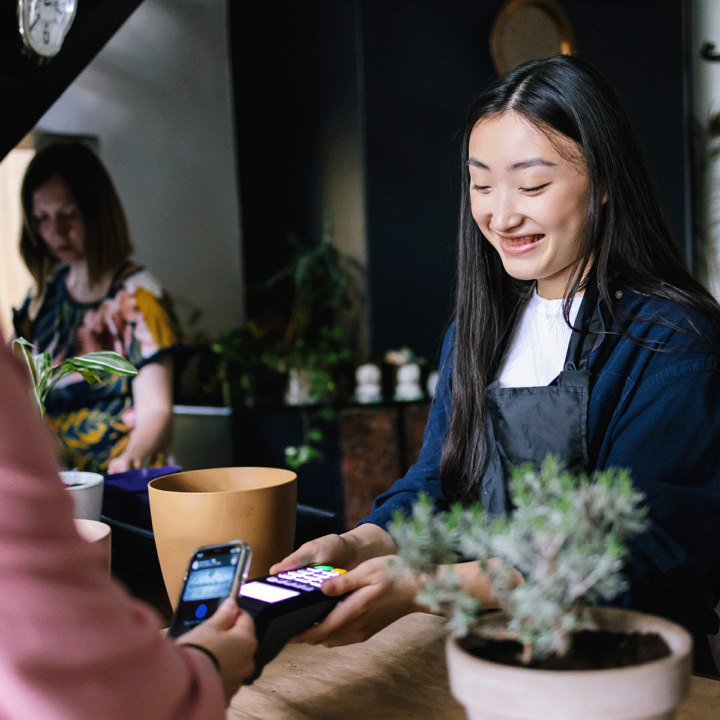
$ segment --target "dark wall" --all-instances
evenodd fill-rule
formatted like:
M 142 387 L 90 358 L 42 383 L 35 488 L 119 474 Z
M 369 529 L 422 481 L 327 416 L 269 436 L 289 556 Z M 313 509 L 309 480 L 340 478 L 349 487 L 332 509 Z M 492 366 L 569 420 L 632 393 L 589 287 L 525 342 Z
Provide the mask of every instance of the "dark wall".
M 689 139 L 686 125 L 689 115 L 685 90 L 689 72 L 689 58 L 686 54 L 689 43 L 689 29 L 686 25 L 687 2 L 679 0 L 566 0 L 563 5 L 578 37 L 580 55 L 594 64 L 616 88 L 646 151 L 666 215 L 676 240 L 688 259 L 691 240 L 689 233 L 690 209 L 687 194 L 689 162 L 687 146 Z
M 474 97 L 494 75 L 488 49 L 489 30 L 501 2 L 394 0 L 390 2 L 362 2 L 362 23 L 365 111 L 367 233 L 371 342 L 376 351 L 407 345 L 423 355 L 436 356 L 442 332 L 452 310 L 455 240 L 459 202 L 460 145 L 465 116 Z
M 505 0 L 491 2 L 416 0 L 362 3 L 367 176 L 368 269 L 372 344 L 377 350 L 406 344 L 423 353 L 432 353 L 451 311 L 457 209 L 459 204 L 460 140 L 467 111 L 481 88 L 495 77 L 487 42 L 493 21 Z M 564 0 L 563 5 L 575 31 L 580 55 L 597 66 L 617 89 L 645 146 L 653 168 L 665 210 L 678 241 L 684 248 L 686 212 L 684 164 L 682 3 L 678 0 Z
M 434 357 L 452 308 L 455 239 L 459 189 L 460 135 L 472 100 L 494 76 L 488 41 L 492 23 L 504 0 L 308 0 L 253 7 L 230 2 L 247 283 L 265 278 L 283 259 L 283 236 L 288 230 L 316 235 L 322 210 L 318 195 L 322 133 L 340 108 L 355 102 L 365 161 L 368 295 L 371 351 L 377 356 L 389 348 L 408 345 L 423 355 Z M 575 30 L 580 55 L 595 64 L 617 89 L 646 148 L 666 213 L 680 245 L 685 248 L 687 215 L 684 107 L 683 0 L 560 0 Z M 256 301 L 284 303 L 281 292 Z
M 236 116 L 238 167 L 243 224 L 243 246 L 246 286 L 251 288 L 265 281 L 287 261 L 291 250 L 285 238 L 289 232 L 306 239 L 319 237 L 322 221 L 320 194 L 322 180 L 321 161 L 324 138 L 330 124 L 342 113 L 357 116 L 356 7 L 352 0 L 312 0 L 272 3 L 241 3 L 228 0 Z M 287 283 L 266 292 L 250 291 L 247 301 L 247 313 L 252 316 L 270 309 L 287 314 L 291 288 Z

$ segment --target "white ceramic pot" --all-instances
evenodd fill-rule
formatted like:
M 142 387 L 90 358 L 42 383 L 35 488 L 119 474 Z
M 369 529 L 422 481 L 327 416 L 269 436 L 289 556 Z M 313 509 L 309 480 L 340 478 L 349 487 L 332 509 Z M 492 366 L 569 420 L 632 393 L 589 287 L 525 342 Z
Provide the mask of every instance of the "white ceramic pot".
M 477 658 L 464 651 L 452 635 L 445 644 L 452 695 L 465 707 L 469 720 L 673 720 L 677 706 L 687 695 L 690 683 L 692 638 L 682 627 L 658 617 L 616 608 L 593 608 L 590 612 L 597 629 L 613 632 L 656 632 L 664 638 L 671 650 L 670 656 L 644 664 L 616 669 L 568 671 L 539 670 L 503 665 Z
M 294 368 L 290 368 L 288 374 L 288 382 L 286 391 L 284 397 L 285 404 L 291 406 L 298 406 L 311 404 L 315 399 L 310 397 L 310 390 L 312 382 L 312 378 L 310 372 L 306 370 L 301 370 Z
M 61 471 L 60 475 L 74 501 L 74 517 L 100 521 L 101 516 L 104 484 L 104 475 L 97 473 L 78 471 Z
M 286 390 L 283 398 L 286 405 L 293 406 L 300 406 L 330 402 L 333 396 L 332 392 L 326 388 L 318 396 L 310 394 L 316 381 L 316 371 L 304 369 L 290 368 L 288 372 L 288 380 Z

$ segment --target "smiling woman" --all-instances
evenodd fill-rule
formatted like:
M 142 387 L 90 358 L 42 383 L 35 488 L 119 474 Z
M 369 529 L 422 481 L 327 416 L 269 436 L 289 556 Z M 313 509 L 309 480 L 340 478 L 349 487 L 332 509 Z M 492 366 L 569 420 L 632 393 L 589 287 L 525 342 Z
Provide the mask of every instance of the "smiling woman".
M 349 533 L 311 541 L 272 570 L 276 572 L 311 563 L 333 564 L 351 571 L 322 585 L 326 594 L 352 593 L 301 639 L 333 645 L 361 640 L 400 616 L 416 610 L 414 579 L 389 575 L 383 556 L 397 551 L 386 529 L 396 511 L 408 514 L 422 491 L 443 511 L 453 502 L 480 502 L 491 517 L 512 512 L 507 489 L 513 466 L 529 462 L 538 468 L 550 452 L 575 474 L 626 467 L 649 508 L 649 529 L 634 539 L 627 568 L 629 591 L 612 602 L 672 619 L 690 630 L 695 640 L 695 671 L 716 674 L 706 635 L 719 632 L 714 607 L 720 595 L 720 368 L 720 306 L 686 269 L 663 217 L 640 146 L 614 91 L 591 66 L 573 57 L 557 56 L 521 65 L 491 85 L 470 110 L 462 155 L 463 185 L 458 248 L 458 281 L 455 317 L 444 342 L 438 386 L 418 462 L 390 490 L 376 499 L 371 514 Z M 455 566 L 461 585 L 487 607 L 497 606 L 488 576 L 463 563 Z
M 538 295 L 548 299 L 562 298 L 571 272 L 579 257 L 580 239 L 586 218 L 589 183 L 587 168 L 581 148 L 573 141 L 563 136 L 551 139 L 516 112 L 479 120 L 470 135 L 468 168 L 471 176 L 471 205 L 473 218 L 487 239 L 499 254 L 506 272 L 513 277 L 523 280 L 537 280 Z

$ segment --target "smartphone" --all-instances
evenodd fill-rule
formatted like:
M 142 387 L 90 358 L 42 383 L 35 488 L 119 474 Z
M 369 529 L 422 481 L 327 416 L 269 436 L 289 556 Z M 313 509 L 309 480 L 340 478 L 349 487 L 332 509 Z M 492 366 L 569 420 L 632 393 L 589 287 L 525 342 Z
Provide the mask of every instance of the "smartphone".
M 200 547 L 196 550 L 191 559 L 183 582 L 183 586 L 168 633 L 169 637 L 178 637 L 210 617 L 224 599 L 230 596 L 237 598 L 239 588 L 246 579 L 252 555 L 250 545 L 238 540 L 227 543 Z
M 249 684 L 259 677 L 264 666 L 275 657 L 289 640 L 323 619 L 344 596 L 328 597 L 320 589 L 325 579 L 345 573 L 344 569 L 318 565 L 254 579 L 242 585 L 239 590 L 238 604 L 254 618 L 258 646 L 255 656 L 255 673 L 244 681 Z

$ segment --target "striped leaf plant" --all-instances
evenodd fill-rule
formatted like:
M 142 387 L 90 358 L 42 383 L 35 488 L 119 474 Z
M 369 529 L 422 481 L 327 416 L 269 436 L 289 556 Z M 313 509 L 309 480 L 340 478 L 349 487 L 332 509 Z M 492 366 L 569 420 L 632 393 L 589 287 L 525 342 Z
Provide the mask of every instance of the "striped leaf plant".
M 55 385 L 63 378 L 72 373 L 78 373 L 89 383 L 99 382 L 101 372 L 131 377 L 136 376 L 138 371 L 134 366 L 115 351 L 96 351 L 81 356 L 65 358 L 54 365 L 48 352 L 36 353 L 33 345 L 24 338 L 18 338 L 12 342 L 13 353 L 26 367 L 33 381 L 33 400 L 39 413 L 44 416 L 46 398 Z

